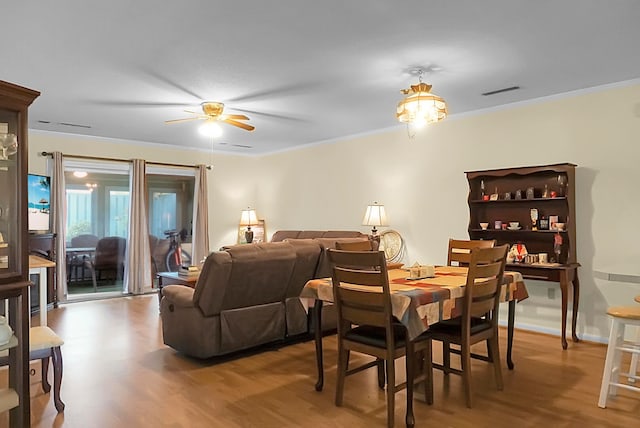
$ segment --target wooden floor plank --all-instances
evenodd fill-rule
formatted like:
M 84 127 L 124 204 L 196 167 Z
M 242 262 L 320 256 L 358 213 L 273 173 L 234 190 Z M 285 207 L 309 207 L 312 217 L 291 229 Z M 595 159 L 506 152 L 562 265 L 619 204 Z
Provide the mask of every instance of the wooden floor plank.
M 66 405 L 65 414 L 57 414 L 52 397 L 41 390 L 39 363 L 31 363 L 35 371 L 31 384 L 32 427 L 170 427 L 174 428 L 221 427 L 385 427 L 386 413 L 384 394 L 378 389 L 375 369 L 347 378 L 343 408 L 334 406 L 336 346 L 335 336 L 325 338 L 326 387 L 323 392 L 315 392 L 315 355 L 312 341 L 245 355 L 240 358 L 199 361 L 182 356 L 163 344 L 156 295 L 68 304 L 49 312 L 49 325 L 66 341 L 63 346 L 64 372 L 61 396 Z M 469 428 L 488 427 L 608 427 L 637 426 L 640 413 L 640 395 L 625 390 L 604 409 L 597 408 L 597 402 L 606 346 L 589 342 L 571 343 L 569 350 L 563 351 L 556 337 L 516 330 L 514 346 L 515 371 L 504 370 L 504 392 L 496 391 L 490 365 L 480 361 L 473 361 L 474 410 L 465 408 L 461 378 L 436 371 L 434 378 L 435 403 L 431 407 L 418 400 L 414 406 L 416 426 Z M 404 393 L 398 393 L 396 401 L 396 427 L 404 426 Z M 501 331 L 501 351 L 505 350 L 505 331 Z M 7 426 L 7 415 L 0 416 L 0 427 Z M 5 368 L 0 374 L 2 384 L 7 383 Z M 397 369 L 399 379 L 403 378 L 403 363 Z M 436 360 L 440 360 L 440 349 L 435 345 Z M 366 358 L 354 355 L 354 361 Z M 482 344 L 476 350 L 484 351 Z

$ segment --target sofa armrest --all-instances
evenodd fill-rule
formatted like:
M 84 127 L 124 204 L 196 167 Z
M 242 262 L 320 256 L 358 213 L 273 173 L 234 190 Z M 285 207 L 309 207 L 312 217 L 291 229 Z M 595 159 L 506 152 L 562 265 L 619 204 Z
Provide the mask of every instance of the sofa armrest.
M 194 306 L 193 300 L 194 290 L 193 288 L 182 285 L 169 285 L 162 288 L 162 296 L 168 300 L 168 302 L 172 304 L 177 307 L 189 308 Z

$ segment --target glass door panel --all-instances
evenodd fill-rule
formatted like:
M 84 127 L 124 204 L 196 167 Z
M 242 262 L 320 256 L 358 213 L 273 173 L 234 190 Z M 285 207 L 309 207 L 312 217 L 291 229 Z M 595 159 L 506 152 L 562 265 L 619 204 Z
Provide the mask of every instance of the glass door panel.
M 66 236 L 67 258 L 67 290 L 70 299 L 95 293 L 114 292 L 121 293 L 123 289 L 123 280 L 129 223 L 129 172 L 121 163 L 99 163 L 74 161 L 65 164 L 66 199 L 67 203 Z
M 191 245 L 192 237 L 193 199 L 195 182 L 195 177 L 193 169 L 182 170 L 154 168 L 148 168 L 147 178 L 149 217 L 149 229 L 154 272 L 175 271 L 180 264 L 190 264 Z M 175 254 L 179 246 L 180 250 Z

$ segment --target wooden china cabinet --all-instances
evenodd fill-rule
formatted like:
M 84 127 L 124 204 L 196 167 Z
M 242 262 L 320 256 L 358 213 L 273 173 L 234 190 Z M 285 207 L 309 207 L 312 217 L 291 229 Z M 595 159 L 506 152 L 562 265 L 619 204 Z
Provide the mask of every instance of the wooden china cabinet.
M 29 364 L 29 332 L 28 271 L 27 176 L 28 163 L 27 158 L 27 108 L 40 93 L 0 80 L 0 234 L 0 301 L 8 301 L 8 323 L 14 334 L 0 343 L 0 350 L 8 350 L 9 357 L 8 380 L 8 388 L 0 387 L 0 412 L 9 411 L 10 427 L 26 427 L 30 425 Z
M 567 349 L 566 322 L 570 283 L 573 287 L 572 336 L 574 342 L 579 341 L 576 330 L 579 296 L 578 264 L 576 254 L 575 189 L 575 165 L 570 163 L 548 165 L 498 169 L 466 172 L 469 188 L 468 204 L 469 208 L 469 222 L 468 231 L 470 239 L 495 239 L 499 245 L 506 243 L 520 249 L 525 248 L 530 257 L 507 264 L 507 269 L 521 272 L 524 278 L 559 283 L 562 297 L 562 347 Z M 546 261 L 538 257 L 542 252 L 548 256 Z

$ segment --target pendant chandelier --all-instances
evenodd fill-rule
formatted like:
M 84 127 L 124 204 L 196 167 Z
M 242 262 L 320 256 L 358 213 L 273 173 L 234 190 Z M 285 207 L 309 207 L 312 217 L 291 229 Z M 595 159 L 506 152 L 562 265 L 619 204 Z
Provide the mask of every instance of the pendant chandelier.
M 408 89 L 401 90 L 402 94 L 409 95 L 398 103 L 396 115 L 399 121 L 405 123 L 420 126 L 441 121 L 445 119 L 447 115 L 447 105 L 443 98 L 430 92 L 433 86 L 422 82 L 422 75 L 424 70 L 420 69 L 415 72 L 419 77 L 419 84 L 413 85 Z

